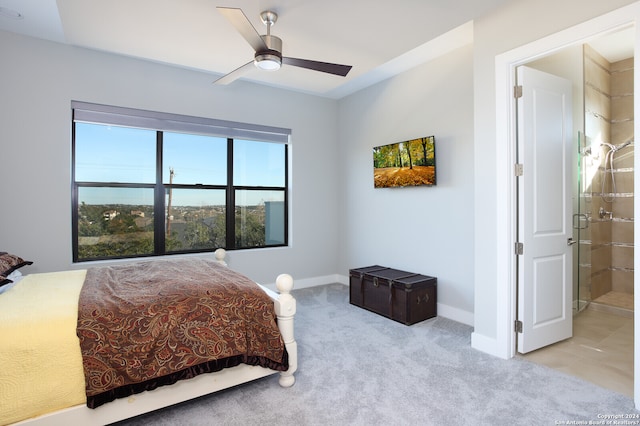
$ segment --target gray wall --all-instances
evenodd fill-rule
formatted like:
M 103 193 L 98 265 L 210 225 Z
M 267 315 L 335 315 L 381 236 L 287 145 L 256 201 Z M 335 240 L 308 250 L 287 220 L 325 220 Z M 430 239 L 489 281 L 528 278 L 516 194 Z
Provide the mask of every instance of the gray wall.
M 340 223 L 339 274 L 347 275 L 349 269 L 377 264 L 438 277 L 438 314 L 471 324 L 473 320 L 473 103 L 472 45 L 469 45 L 341 100 L 339 104 L 340 163 L 340 217 L 345 219 Z M 372 147 L 431 135 L 436 139 L 437 185 L 432 187 L 374 188 Z
M 4 161 L 0 168 L 2 216 L 0 231 L 0 251 L 9 251 L 36 262 L 24 272 L 43 272 L 87 267 L 87 263 L 72 265 L 71 244 L 70 156 L 71 152 L 71 100 L 75 100 L 283 127 L 292 128 L 291 160 L 292 192 L 291 245 L 287 248 L 229 252 L 229 264 L 261 283 L 273 283 L 278 274 L 286 272 L 301 280 L 335 275 L 337 268 L 335 250 L 337 243 L 337 212 L 335 191 L 338 186 L 337 176 L 333 172 L 337 159 L 337 101 L 237 82 L 227 87 L 212 86 L 213 75 L 42 41 L 0 31 L 0 50 L 3 54 L 0 84 L 0 155 Z

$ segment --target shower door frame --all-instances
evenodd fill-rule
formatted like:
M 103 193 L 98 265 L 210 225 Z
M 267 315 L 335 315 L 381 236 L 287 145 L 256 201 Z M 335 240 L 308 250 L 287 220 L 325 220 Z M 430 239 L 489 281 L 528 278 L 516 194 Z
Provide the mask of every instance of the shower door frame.
M 574 314 L 577 314 L 587 307 L 591 299 L 590 292 L 587 300 L 581 306 L 581 294 L 582 280 L 586 278 L 583 270 L 586 266 L 583 256 L 585 255 L 585 250 L 587 246 L 590 248 L 590 220 L 585 204 L 586 200 L 584 196 L 585 192 L 584 183 L 585 185 L 584 174 L 586 169 L 584 165 L 585 160 L 584 156 L 587 145 L 586 137 L 584 131 L 577 131 L 577 146 L 577 187 L 576 212 L 573 216 L 573 228 L 576 234 L 575 241 L 577 241 L 576 248 L 574 254 L 574 296 Z M 588 239 L 585 239 L 582 231 L 589 229 Z

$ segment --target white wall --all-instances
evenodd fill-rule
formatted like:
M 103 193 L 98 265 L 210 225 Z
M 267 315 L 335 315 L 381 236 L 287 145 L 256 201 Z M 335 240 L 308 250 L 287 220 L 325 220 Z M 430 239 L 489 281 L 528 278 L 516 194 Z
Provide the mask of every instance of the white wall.
M 341 100 L 339 106 L 340 210 L 338 215 L 342 218 L 338 249 L 340 275 L 347 276 L 349 269 L 377 264 L 437 277 L 439 314 L 463 322 L 472 323 L 473 302 L 473 91 L 472 46 L 469 45 Z M 372 147 L 430 135 L 436 138 L 437 186 L 374 189 Z
M 504 90 L 506 96 L 509 88 L 496 86 L 496 56 L 568 28 L 633 2 L 628 0 L 595 1 L 565 0 L 560 2 L 551 0 L 513 2 L 474 23 L 474 89 L 475 135 L 474 139 L 475 155 L 475 215 L 475 275 L 475 309 L 473 346 L 506 358 L 512 349 L 504 346 L 505 336 L 512 334 L 513 326 L 498 319 L 498 312 L 504 312 L 505 306 L 513 303 L 513 295 L 505 292 L 511 284 L 506 282 L 512 278 L 504 271 L 509 268 L 510 258 L 509 235 L 512 231 L 508 210 L 504 208 L 505 204 L 504 194 L 511 190 L 507 184 L 513 165 L 503 161 L 511 147 L 498 137 L 496 123 L 499 118 L 496 108 L 496 90 Z M 479 208 L 482 204 L 488 208 Z
M 272 284 L 279 273 L 288 272 L 297 280 L 336 275 L 337 215 L 335 190 L 339 184 L 333 171 L 337 154 L 337 101 L 238 82 L 226 87 L 212 86 L 212 75 L 38 40 L 0 31 L 0 51 L 3 55 L 0 85 L 0 155 L 2 159 L 0 170 L 0 202 L 2 206 L 0 230 L 0 251 L 10 251 L 36 263 L 25 272 L 44 272 L 87 266 L 87 264 L 72 265 L 71 256 L 70 140 L 71 118 L 70 101 L 74 100 L 291 128 L 292 189 L 291 246 L 286 248 L 229 252 L 229 264 L 260 282 Z

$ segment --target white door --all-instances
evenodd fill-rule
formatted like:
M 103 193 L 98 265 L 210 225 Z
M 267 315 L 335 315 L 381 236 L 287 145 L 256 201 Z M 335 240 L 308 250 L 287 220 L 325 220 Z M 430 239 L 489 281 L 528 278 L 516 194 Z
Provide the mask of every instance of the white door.
M 572 101 L 570 81 L 530 68 L 521 66 L 517 70 L 518 85 L 522 87 L 522 93 L 517 102 L 518 126 L 518 163 L 522 165 L 522 176 L 518 178 L 518 238 L 522 246 L 522 254 L 518 256 L 518 318 L 521 328 L 517 336 L 517 348 L 520 353 L 526 353 L 572 336 L 572 249 L 570 245 L 572 233 L 572 201 L 571 150 L 573 140 L 572 131 Z

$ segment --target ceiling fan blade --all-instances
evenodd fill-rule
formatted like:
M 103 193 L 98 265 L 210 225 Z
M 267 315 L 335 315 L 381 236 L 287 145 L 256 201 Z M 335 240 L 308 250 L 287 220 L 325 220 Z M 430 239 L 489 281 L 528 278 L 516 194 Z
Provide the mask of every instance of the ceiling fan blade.
M 268 48 L 264 41 L 248 19 L 242 10 L 237 8 L 216 7 L 230 22 L 252 47 L 256 51 L 267 50 Z
M 347 75 L 350 70 L 351 70 L 352 66 L 322 62 L 310 60 L 296 58 L 282 57 L 282 63 L 290 65 L 305 68 L 317 71 L 338 75 L 343 77 Z
M 213 82 L 213 84 L 220 85 L 226 85 L 243 76 L 248 73 L 255 68 L 254 61 L 250 61 L 242 66 L 219 78 Z

